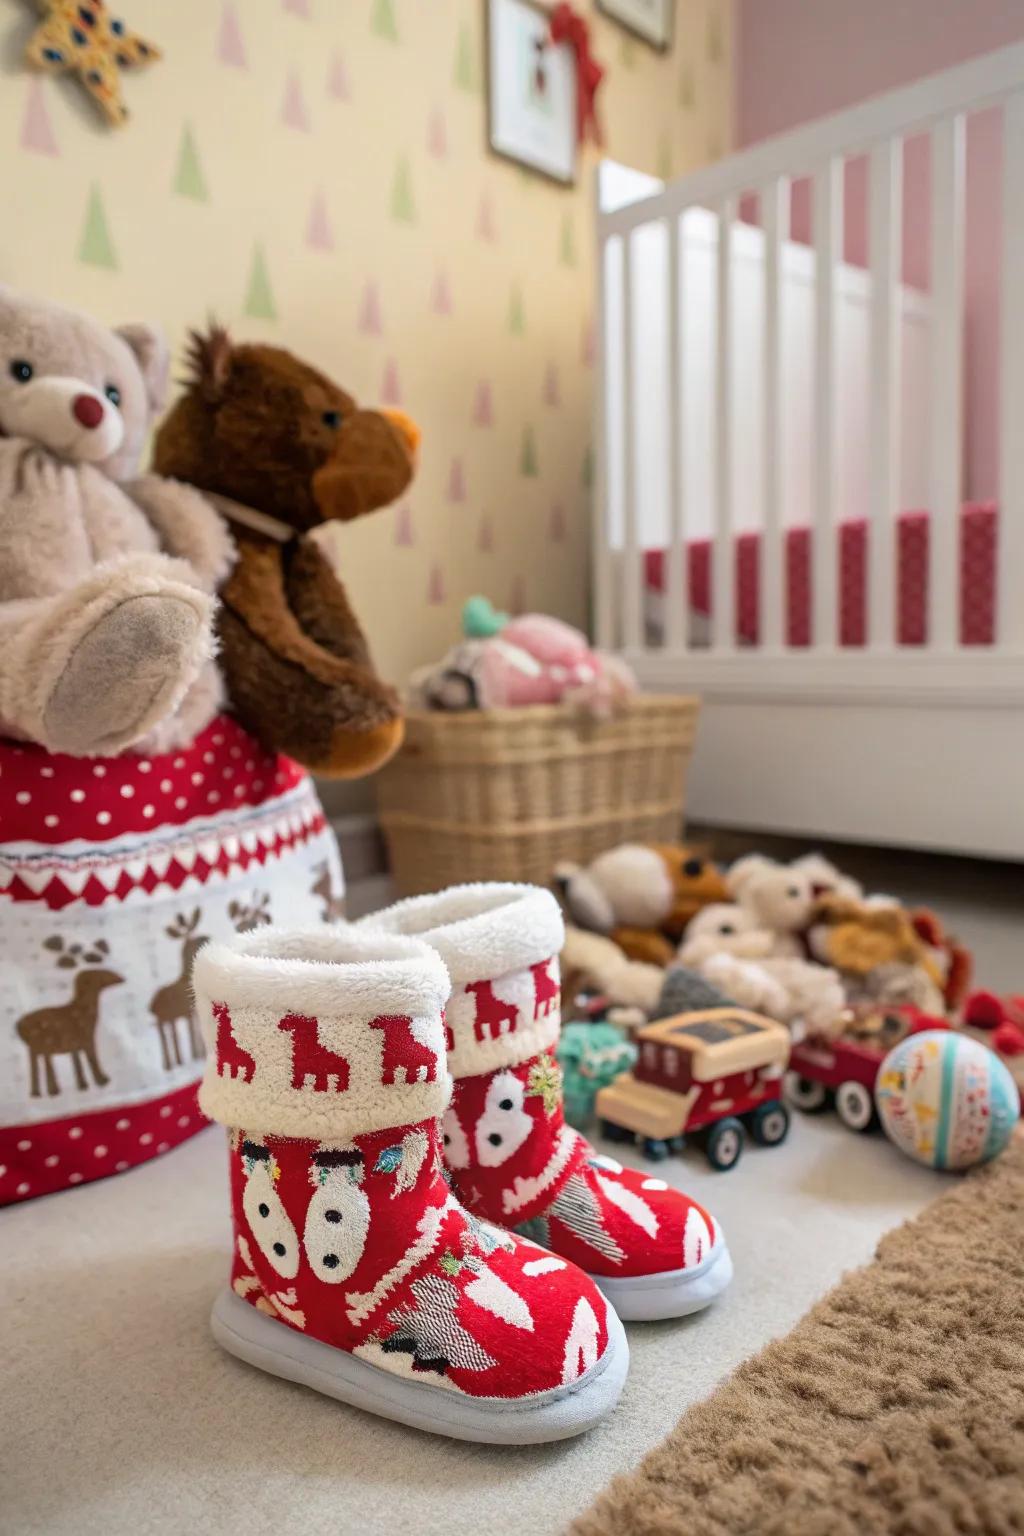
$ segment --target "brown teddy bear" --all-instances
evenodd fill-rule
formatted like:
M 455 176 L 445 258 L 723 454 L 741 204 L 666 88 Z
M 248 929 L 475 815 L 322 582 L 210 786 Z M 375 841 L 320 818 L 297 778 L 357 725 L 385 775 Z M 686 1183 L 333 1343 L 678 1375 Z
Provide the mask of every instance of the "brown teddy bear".
M 166 388 L 169 349 L 157 329 L 139 323 L 112 330 L 90 318 L 0 286 L 0 735 L 34 741 L 53 751 L 82 756 L 118 754 L 126 749 L 163 752 L 188 743 L 216 714 L 222 693 L 213 659 L 214 594 L 234 563 L 233 544 L 219 516 L 193 489 L 151 475 L 136 479 L 139 455 Z
M 555 883 L 572 921 L 581 928 L 608 935 L 630 959 L 661 966 L 670 964 L 687 923 L 706 905 L 727 900 L 726 884 L 718 868 L 693 850 L 677 844 L 626 844 L 602 853 L 585 868 L 563 863 L 555 873 Z
M 221 590 L 220 659 L 232 712 L 268 748 L 284 752 L 318 774 L 346 778 L 373 772 L 397 750 L 404 732 L 396 692 L 376 677 L 363 633 L 330 562 L 310 532 L 329 520 L 350 520 L 393 502 L 409 486 L 415 467 L 419 431 L 401 412 L 365 410 L 322 373 L 279 347 L 233 343 L 224 329 L 214 326 L 204 335 L 193 333 L 188 386 L 157 433 L 153 467 L 198 486 L 230 521 L 240 551 L 236 569 Z

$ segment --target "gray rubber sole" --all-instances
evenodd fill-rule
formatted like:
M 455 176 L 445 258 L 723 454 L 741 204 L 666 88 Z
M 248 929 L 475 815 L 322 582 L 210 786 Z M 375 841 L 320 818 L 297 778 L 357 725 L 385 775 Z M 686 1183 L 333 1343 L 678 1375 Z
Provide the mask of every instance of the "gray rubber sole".
M 572 1437 L 593 1427 L 614 1409 L 622 1390 L 629 1364 L 628 1343 L 618 1317 L 609 1309 L 607 1321 L 609 1340 L 602 1359 L 574 1383 L 525 1399 L 475 1398 L 443 1388 L 395 1376 L 345 1352 L 318 1341 L 260 1312 L 226 1288 L 218 1295 L 211 1313 L 211 1329 L 218 1344 L 232 1355 L 271 1374 L 308 1387 L 344 1403 L 421 1430 L 473 1442 L 515 1445 L 541 1443 Z
M 589 1276 L 606 1297 L 620 1318 L 625 1321 L 654 1321 L 686 1316 L 705 1308 L 728 1286 L 734 1274 L 731 1257 L 724 1242 L 720 1242 L 702 1263 L 692 1268 L 645 1276 L 614 1278 L 595 1275 Z

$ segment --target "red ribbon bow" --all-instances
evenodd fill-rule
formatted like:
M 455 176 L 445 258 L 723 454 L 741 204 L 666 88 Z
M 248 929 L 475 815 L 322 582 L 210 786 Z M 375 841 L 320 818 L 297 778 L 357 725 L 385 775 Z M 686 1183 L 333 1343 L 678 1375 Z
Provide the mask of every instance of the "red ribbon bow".
M 589 29 L 586 20 L 574 11 L 567 0 L 561 0 L 553 10 L 550 23 L 550 34 L 553 44 L 567 43 L 575 54 L 577 73 L 577 137 L 580 144 L 584 143 L 589 135 L 598 146 L 602 144 L 602 134 L 596 110 L 596 94 L 606 71 L 591 55 Z

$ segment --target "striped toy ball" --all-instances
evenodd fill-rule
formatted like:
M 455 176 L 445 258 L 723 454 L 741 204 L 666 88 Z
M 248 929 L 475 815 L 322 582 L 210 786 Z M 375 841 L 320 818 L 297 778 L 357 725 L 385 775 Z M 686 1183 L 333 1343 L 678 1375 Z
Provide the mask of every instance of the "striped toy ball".
M 884 1130 L 900 1149 L 919 1162 L 940 1169 L 964 1169 L 997 1156 L 1008 1143 L 1021 1109 L 1018 1091 L 1010 1072 L 996 1054 L 976 1041 L 951 1030 L 933 1030 L 910 1035 L 886 1056 L 874 1087 L 877 1107 Z

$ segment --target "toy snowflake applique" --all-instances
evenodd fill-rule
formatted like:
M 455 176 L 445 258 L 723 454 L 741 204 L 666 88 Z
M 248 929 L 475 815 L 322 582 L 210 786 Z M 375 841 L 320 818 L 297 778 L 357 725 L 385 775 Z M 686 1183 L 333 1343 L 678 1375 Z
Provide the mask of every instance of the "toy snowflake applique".
M 547 1051 L 539 1057 L 530 1068 L 528 1081 L 527 1096 L 541 1096 L 545 1114 L 550 1117 L 556 1110 L 562 1099 L 563 1078 L 561 1069 L 553 1055 Z
M 38 0 L 45 17 L 28 42 L 25 55 L 28 63 L 49 73 L 68 73 L 77 75 L 110 124 L 117 127 L 125 122 L 129 114 L 122 98 L 119 70 L 151 64 L 163 57 L 157 47 L 128 30 L 124 22 L 111 14 L 104 0 Z

